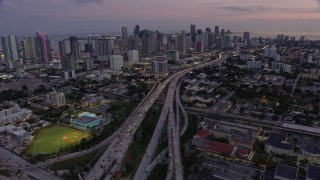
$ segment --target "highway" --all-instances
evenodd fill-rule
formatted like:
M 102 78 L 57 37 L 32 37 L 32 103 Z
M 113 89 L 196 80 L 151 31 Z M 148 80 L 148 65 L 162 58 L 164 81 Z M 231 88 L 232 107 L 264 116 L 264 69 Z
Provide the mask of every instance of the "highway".
M 187 68 L 189 69 L 182 70 L 174 74 L 169 76 L 163 83 L 156 88 L 150 91 L 144 99 L 138 106 L 134 112 L 128 117 L 127 122 L 128 126 L 118 130 L 119 134 L 111 143 L 85 178 L 89 180 L 96 179 L 100 179 L 103 177 L 108 180 L 112 178 L 119 169 L 123 160 L 125 154 L 130 144 L 133 140 L 133 137 L 136 131 L 145 117 L 147 112 L 153 105 L 156 100 L 160 94 L 165 88 L 176 76 L 180 76 L 185 74 L 192 70 L 192 68 Z M 174 154 L 180 153 L 180 147 L 177 147 L 178 144 L 177 139 L 180 139 L 179 133 L 175 133 L 176 129 L 175 125 L 169 127 L 172 128 L 172 136 L 173 140 Z M 194 68 L 201 68 L 205 66 L 211 65 L 215 61 L 211 61 L 197 66 Z M 170 114 L 170 107 L 169 110 L 169 115 L 171 119 L 175 119 L 173 112 L 173 110 Z M 181 165 L 180 154 L 179 157 L 175 157 L 175 161 L 180 163 Z M 177 83 L 178 79 L 174 82 Z
M 174 107 L 173 100 L 170 102 L 168 124 L 168 156 L 169 164 L 166 179 L 169 180 L 173 179 L 182 180 L 183 178 L 183 167 L 181 162 L 180 143 L 179 127 L 180 125 L 180 111 L 179 104 L 180 88 L 176 88 L 179 79 L 177 78 L 171 83 L 173 83 L 173 87 L 172 100 L 175 92 L 176 102 L 176 109 L 175 107 L 176 112 L 174 112 Z
M 183 179 L 183 169 L 181 164 L 180 145 L 180 136 L 184 134 L 187 129 L 188 121 L 187 114 L 181 103 L 180 98 L 180 82 L 177 87 L 178 80 L 189 71 L 188 69 L 174 78 L 171 83 L 168 90 L 166 100 L 156 127 L 152 137 L 142 160 L 138 168 L 134 177 L 134 180 L 145 180 L 154 167 L 164 159 L 164 155 L 169 151 L 169 166 L 168 170 L 167 179 L 173 178 L 172 173 L 174 172 L 175 179 Z M 164 150 L 150 163 L 153 157 L 162 132 L 163 126 L 168 117 L 169 121 L 168 126 L 168 143 L 169 147 Z M 182 112 L 185 120 L 184 125 L 180 133 L 179 134 L 180 117 L 180 113 L 179 108 Z M 195 67 L 197 68 L 201 68 L 205 66 L 210 65 L 214 63 L 219 63 L 219 61 L 214 61 Z M 174 113 L 173 102 L 174 94 L 176 94 L 176 113 Z M 224 59 L 221 52 L 219 59 Z M 167 114 L 169 110 L 169 116 Z
M 103 176 L 106 179 L 111 179 L 118 170 L 122 162 L 124 156 L 129 146 L 133 139 L 133 136 L 141 123 L 145 117 L 148 111 L 166 86 L 176 74 L 174 74 L 168 78 L 160 85 L 156 88 L 152 89 L 136 109 L 128 118 L 126 122 L 126 126 L 118 130 L 119 134 L 113 140 L 110 145 L 106 150 L 92 169 L 85 179 L 101 179 Z
M 27 174 L 31 177 L 35 179 L 42 180 L 55 180 L 59 179 L 59 178 L 47 172 L 28 162 L 22 158 L 11 152 L 7 150 L 2 147 L 0 147 L 0 156 L 1 156 L 13 165 L 13 166 L 20 167 L 23 172 Z

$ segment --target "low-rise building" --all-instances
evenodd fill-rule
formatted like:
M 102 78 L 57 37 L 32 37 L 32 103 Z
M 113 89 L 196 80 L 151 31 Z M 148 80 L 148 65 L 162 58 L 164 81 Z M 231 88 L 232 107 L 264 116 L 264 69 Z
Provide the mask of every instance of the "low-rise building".
M 268 153 L 273 152 L 279 154 L 288 154 L 288 153 L 293 151 L 293 145 L 291 144 L 287 141 L 287 136 L 289 135 L 281 133 L 277 133 L 271 132 L 266 143 L 265 144 L 265 151 Z
M 90 131 L 100 127 L 103 123 L 104 118 L 99 117 L 92 113 L 90 113 L 84 112 L 86 113 L 82 113 L 76 118 L 71 120 L 70 122 L 71 126 L 72 126 L 79 129 L 87 131 Z
M 31 110 L 23 108 L 21 109 L 19 105 L 17 104 L 16 103 L 13 107 L 6 109 L 0 111 L 0 125 L 3 125 L 10 124 L 14 123 L 18 121 L 23 121 L 29 119 L 33 115 Z
M 282 180 L 293 180 L 297 179 L 298 169 L 297 167 L 294 167 L 282 164 L 279 163 L 277 167 L 277 169 L 275 173 L 275 179 Z
M 310 164 L 308 164 L 306 178 L 306 180 L 320 180 L 320 166 L 314 166 Z

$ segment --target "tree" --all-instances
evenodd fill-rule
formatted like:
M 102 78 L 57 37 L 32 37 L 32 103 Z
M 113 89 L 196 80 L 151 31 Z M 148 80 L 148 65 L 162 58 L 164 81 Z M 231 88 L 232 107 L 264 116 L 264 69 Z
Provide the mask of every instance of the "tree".
M 23 85 L 22 88 L 22 90 L 26 91 L 29 90 L 28 86 L 27 85 Z

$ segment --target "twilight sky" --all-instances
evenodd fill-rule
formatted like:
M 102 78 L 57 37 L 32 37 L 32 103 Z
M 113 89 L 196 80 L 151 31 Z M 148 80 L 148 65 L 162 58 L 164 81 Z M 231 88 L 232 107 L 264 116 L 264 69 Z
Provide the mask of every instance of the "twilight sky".
M 38 30 L 54 34 L 100 33 L 115 32 L 119 32 L 122 25 L 128 26 L 129 32 L 132 32 L 135 24 L 140 24 L 140 28 L 153 29 L 157 29 L 161 31 L 179 31 L 183 29 L 189 31 L 190 24 L 194 23 L 199 28 L 204 28 L 208 26 L 213 29 L 215 25 L 234 31 L 247 31 L 265 33 L 270 33 L 309 34 L 320 35 L 320 0 L 0 0 L 0 35 L 12 34 L 19 35 L 34 35 Z

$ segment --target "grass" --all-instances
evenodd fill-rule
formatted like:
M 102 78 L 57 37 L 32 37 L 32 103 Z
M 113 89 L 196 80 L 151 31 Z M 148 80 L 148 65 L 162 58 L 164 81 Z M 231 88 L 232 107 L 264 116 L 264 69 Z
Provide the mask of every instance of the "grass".
M 26 152 L 26 155 L 31 156 L 29 155 L 46 154 L 54 154 L 73 147 L 79 143 L 80 143 L 81 139 L 88 139 L 92 136 L 89 133 L 72 128 L 67 126 L 61 126 L 56 126 L 40 129 L 31 143 Z
M 100 150 L 97 150 L 79 157 L 67 160 L 54 163 L 51 167 L 51 170 L 55 171 L 58 170 L 71 169 L 75 167 L 75 166 L 80 167 L 84 167 L 91 163 L 91 161 L 97 157 L 101 152 Z
M 6 169 L 2 170 L 0 170 L 0 175 L 8 177 L 11 177 L 10 171 Z
M 167 170 L 168 168 L 166 164 L 160 164 L 158 165 L 153 169 L 148 178 L 148 180 L 162 180 L 166 178 Z
M 125 177 L 129 177 L 129 176 L 134 174 L 139 165 L 150 140 L 151 140 L 152 135 L 160 115 L 160 110 L 156 109 L 150 109 L 147 114 L 146 117 L 141 124 L 137 130 L 134 136 L 134 141 L 130 145 L 124 159 L 124 163 L 127 169 L 126 170 L 123 174 Z
M 181 143 L 182 144 L 186 143 L 188 140 L 192 139 L 195 134 L 197 133 L 198 129 L 198 122 L 200 122 L 200 121 L 197 117 L 196 115 L 188 115 L 189 122 L 188 125 L 187 129 L 184 135 L 182 136 Z

